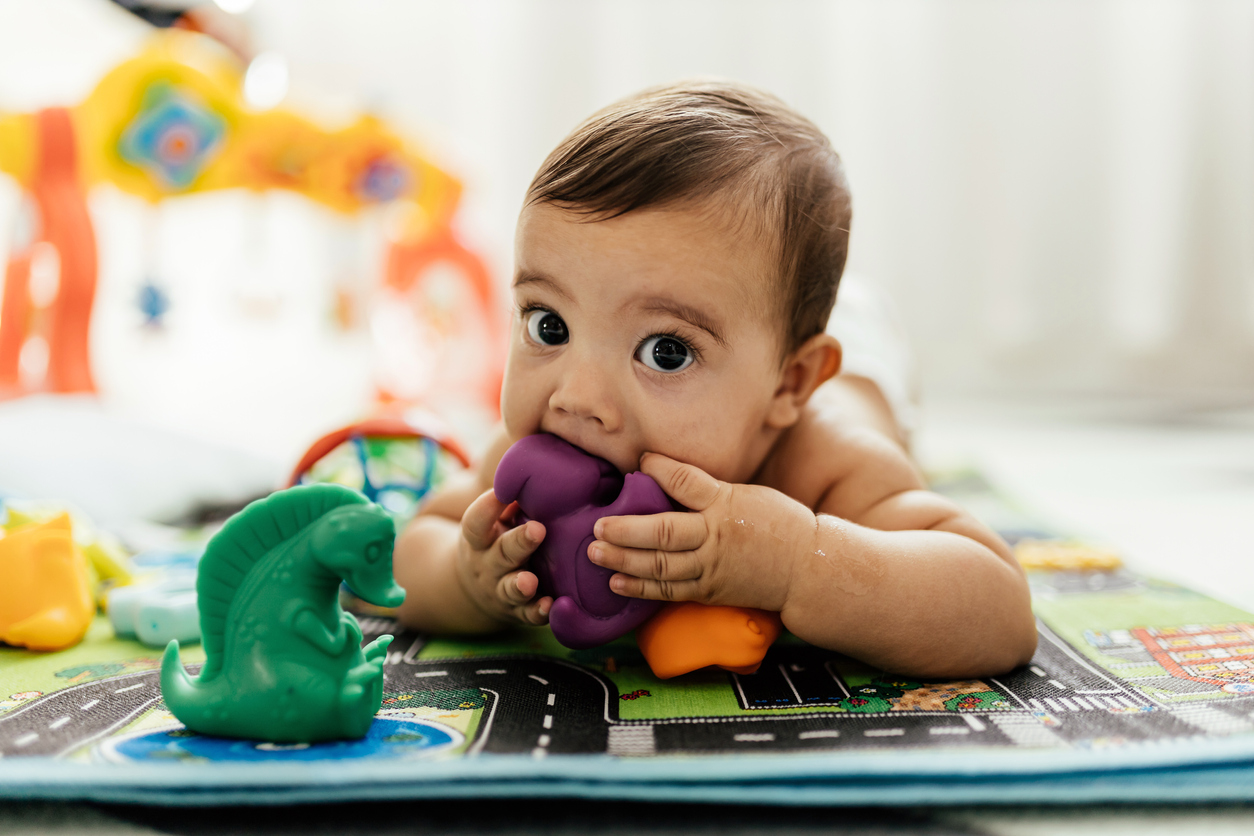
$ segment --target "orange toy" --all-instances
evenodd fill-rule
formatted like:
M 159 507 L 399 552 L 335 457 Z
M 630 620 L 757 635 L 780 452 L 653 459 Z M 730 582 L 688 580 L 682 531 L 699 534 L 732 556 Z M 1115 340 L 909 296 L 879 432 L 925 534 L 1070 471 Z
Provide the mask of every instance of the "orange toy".
M 95 390 L 89 363 L 89 328 L 96 286 L 97 266 L 96 241 L 78 168 L 75 134 L 69 111 L 64 108 L 47 108 L 34 116 L 40 140 L 31 185 L 38 213 L 33 237 L 10 254 L 0 316 L 5 328 L 0 333 L 0 394 L 15 395 L 37 391 L 68 392 L 90 392 Z M 38 246 L 55 252 L 56 290 L 46 309 L 37 307 L 30 284 L 32 256 Z M 47 363 L 32 379 L 25 379 L 19 370 L 21 353 L 28 340 L 35 337 L 46 339 Z
M 740 674 L 755 674 L 769 648 L 783 630 L 779 614 L 757 609 L 723 606 L 709 606 L 691 602 L 668 604 L 638 629 L 636 635 L 638 645 L 655 676 L 667 679 L 712 665 Z
M 29 525 L 11 532 L 0 540 L 0 641 L 37 650 L 62 650 L 79 642 L 88 630 L 96 610 L 88 582 L 85 559 L 72 539 L 70 517 L 63 514 L 46 523 Z

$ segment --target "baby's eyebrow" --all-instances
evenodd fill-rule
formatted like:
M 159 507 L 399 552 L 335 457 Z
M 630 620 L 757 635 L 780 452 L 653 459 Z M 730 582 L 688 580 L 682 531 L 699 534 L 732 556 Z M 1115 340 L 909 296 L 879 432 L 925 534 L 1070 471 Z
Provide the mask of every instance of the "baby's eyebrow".
M 688 323 L 693 326 L 706 332 L 722 347 L 726 349 L 729 345 L 718 325 L 712 318 L 698 309 L 671 299 L 655 298 L 646 301 L 642 306 L 645 311 L 667 313 Z
M 571 294 L 553 279 L 543 274 L 526 271 L 519 271 L 515 277 L 513 283 L 514 289 L 529 284 L 537 284 L 548 288 L 554 293 L 567 301 L 573 301 Z

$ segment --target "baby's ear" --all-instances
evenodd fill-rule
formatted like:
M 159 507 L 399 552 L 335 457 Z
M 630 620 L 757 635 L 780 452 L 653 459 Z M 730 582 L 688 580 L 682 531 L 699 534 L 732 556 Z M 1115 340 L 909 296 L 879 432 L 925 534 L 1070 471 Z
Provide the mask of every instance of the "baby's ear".
M 803 408 L 818 387 L 840 371 L 842 352 L 840 343 L 829 334 L 821 333 L 806 341 L 787 358 L 782 368 L 780 381 L 773 400 L 767 423 L 774 428 L 781 429 L 791 426 L 799 419 Z

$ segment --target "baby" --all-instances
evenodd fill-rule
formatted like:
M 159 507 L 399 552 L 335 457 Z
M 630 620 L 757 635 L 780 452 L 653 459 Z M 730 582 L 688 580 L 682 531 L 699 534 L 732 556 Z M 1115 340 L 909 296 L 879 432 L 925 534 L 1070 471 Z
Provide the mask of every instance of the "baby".
M 839 157 L 814 125 L 768 94 L 727 82 L 694 82 L 647 90 L 591 116 L 549 156 L 531 185 L 517 226 L 513 293 L 516 309 L 501 399 L 503 425 L 477 473 L 435 495 L 396 541 L 395 578 L 409 592 L 400 615 L 406 624 L 430 632 L 485 633 L 511 623 L 544 624 L 553 600 L 537 596 L 537 577 L 524 566 L 546 534 L 539 521 L 511 528 L 512 511 L 491 492 L 496 465 L 510 444 L 531 433 L 550 432 L 628 472 L 641 469 L 688 511 L 601 519 L 587 559 L 615 571 L 610 588 L 623 596 L 758 608 L 780 613 L 786 629 L 807 641 L 898 674 L 957 678 L 996 674 L 1030 661 L 1037 637 L 1025 578 L 1004 541 L 962 509 L 927 489 L 906 451 L 889 405 L 870 380 L 840 375 L 841 345 L 825 331 L 846 258 L 851 204 Z

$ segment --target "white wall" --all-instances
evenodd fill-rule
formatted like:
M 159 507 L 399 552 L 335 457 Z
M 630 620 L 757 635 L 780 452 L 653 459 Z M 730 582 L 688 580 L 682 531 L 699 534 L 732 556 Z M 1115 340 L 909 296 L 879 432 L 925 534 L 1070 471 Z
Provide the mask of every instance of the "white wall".
M 768 3 L 743 0 L 479 0 L 453 3 L 430 0 L 260 0 L 247 14 L 258 48 L 281 51 L 292 67 L 289 103 L 331 120 L 371 107 L 421 137 L 467 182 L 465 234 L 486 252 L 502 282 L 507 275 L 513 222 L 524 188 L 541 159 L 572 126 L 593 110 L 639 87 L 696 74 L 733 76 L 776 92 L 826 129 L 845 158 L 855 194 L 852 268 L 879 278 L 895 292 L 918 345 L 929 392 L 1074 392 L 1254 395 L 1254 3 L 1231 0 L 924 0 Z M 0 110 L 73 99 L 133 40 L 134 27 L 102 2 L 0 0 Z M 111 21 L 84 25 L 81 14 Z
M 642 86 L 705 72 L 739 78 L 774 91 L 821 124 L 845 156 L 856 198 L 851 268 L 880 277 L 897 293 L 924 359 L 925 382 L 931 390 L 1254 392 L 1254 3 L 1210 0 L 835 2 L 505 0 L 467 3 L 261 0 L 251 14 L 261 45 L 287 54 L 302 98 L 370 103 L 432 139 L 469 179 L 474 232 L 505 266 L 512 220 L 525 185 L 541 159 L 570 127 L 597 107 Z

